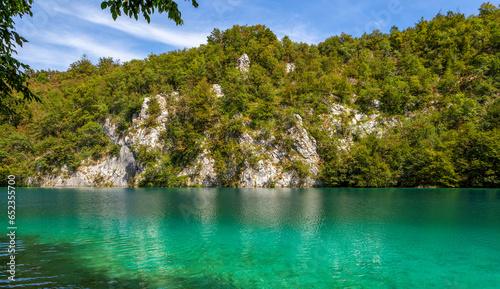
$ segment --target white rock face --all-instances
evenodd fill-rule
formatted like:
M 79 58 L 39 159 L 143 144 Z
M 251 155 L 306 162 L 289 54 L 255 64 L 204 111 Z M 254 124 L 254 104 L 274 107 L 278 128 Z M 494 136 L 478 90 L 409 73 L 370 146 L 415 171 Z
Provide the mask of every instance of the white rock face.
M 286 63 L 286 73 L 289 73 L 295 71 L 295 63 Z
M 276 182 L 274 180 L 278 178 L 278 176 L 281 172 L 281 169 L 276 166 L 272 161 L 268 160 L 259 160 L 257 166 L 253 169 L 246 161 L 245 165 L 246 169 L 242 173 L 240 176 L 240 183 L 239 181 L 241 187 L 269 187 Z
M 398 120 L 394 118 L 383 118 L 377 113 L 367 115 L 358 111 L 337 103 L 331 105 L 329 114 L 321 116 L 325 122 L 326 126 L 324 129 L 332 135 L 343 136 L 338 139 L 340 144 L 340 149 L 348 149 L 353 141 L 353 135 L 356 135 L 360 137 L 374 133 L 379 137 L 389 128 L 399 124 Z
M 337 103 L 334 103 L 330 108 L 330 114 L 335 115 L 342 115 L 346 113 L 350 113 L 351 109 Z
M 133 145 L 138 146 L 146 146 L 152 149 L 161 147 L 162 145 L 159 139 L 161 134 L 165 129 L 165 124 L 168 118 L 168 112 L 166 109 L 166 101 L 164 97 L 160 95 L 156 95 L 155 97 L 149 98 L 145 98 L 140 112 L 138 116 L 133 117 L 132 122 L 133 124 L 131 129 L 124 139 L 125 143 L 130 147 Z M 150 105 L 150 101 L 157 101 L 160 107 L 160 114 L 154 120 L 155 125 L 152 127 L 148 122 L 149 116 L 148 109 Z
M 160 148 L 162 145 L 159 139 L 160 133 L 165 130 L 165 123 L 167 122 L 168 114 L 166 107 L 166 101 L 163 96 L 159 95 L 151 98 L 145 98 L 140 113 L 132 118 L 133 123 L 127 134 L 123 136 L 119 136 L 116 130 L 116 125 L 108 118 L 103 122 L 102 126 L 105 133 L 114 144 L 121 146 L 119 156 L 108 156 L 95 162 L 85 161 L 76 171 L 71 173 L 64 169 L 56 176 L 48 176 L 41 179 L 38 183 L 42 186 L 69 187 L 82 186 L 80 187 L 99 186 L 126 187 L 131 185 L 134 178 L 137 174 L 140 174 L 143 168 L 138 163 L 132 151 L 132 146 L 136 145 L 146 146 L 150 148 Z M 150 100 L 153 99 L 158 102 L 160 109 L 160 114 L 153 120 L 158 124 L 150 129 L 145 126 L 150 116 L 148 112 Z
M 252 154 L 264 157 L 264 160 L 259 160 L 256 166 L 252 168 L 246 161 L 245 169 L 240 176 L 239 186 L 244 187 L 289 187 L 304 186 L 308 187 L 321 184 L 319 181 L 314 179 L 319 172 L 318 168 L 320 159 L 317 153 L 317 147 L 315 139 L 309 135 L 303 126 L 302 118 L 296 114 L 297 124 L 288 129 L 287 133 L 294 141 L 291 154 L 287 154 L 284 148 L 278 147 L 272 144 L 275 137 L 264 140 L 256 140 L 246 132 L 239 139 L 240 147 L 244 150 L 250 151 Z M 282 162 L 291 161 L 303 161 L 309 168 L 309 176 L 302 180 L 294 170 L 288 171 L 283 170 Z
M 318 154 L 316 141 L 306 130 L 302 117 L 296 113 L 295 123 L 286 128 L 284 137 L 288 140 L 276 139 L 273 133 L 259 130 L 250 130 L 250 123 L 244 122 L 245 130 L 237 140 L 241 153 L 245 157 L 242 168 L 235 172 L 239 187 L 294 187 L 301 186 L 308 187 L 321 184 L 318 177 L 321 160 Z M 147 165 L 139 163 L 133 152 L 138 146 L 165 151 L 167 145 L 161 140 L 160 135 L 165 130 L 169 120 L 166 97 L 161 95 L 145 98 L 140 112 L 133 117 L 131 127 L 122 136 L 117 133 L 117 124 L 108 118 L 102 124 L 103 130 L 114 144 L 121 146 L 119 156 L 108 156 L 96 161 L 86 160 L 74 173 L 64 168 L 56 176 L 48 176 L 32 183 L 44 186 L 110 186 L 121 187 L 135 185 L 142 179 L 141 174 Z M 380 137 L 385 130 L 399 124 L 396 118 L 384 118 L 377 114 L 364 114 L 343 104 L 329 104 L 330 112 L 320 116 L 323 120 L 319 125 L 333 137 L 337 137 L 340 149 L 348 149 L 353 141 L 353 137 L 375 133 Z M 179 175 L 188 177 L 187 186 L 220 186 L 214 161 L 208 148 L 205 148 L 189 167 L 183 169 Z M 157 101 L 159 108 L 157 115 L 151 116 L 149 110 L 152 101 Z M 242 118 L 242 114 L 234 114 L 233 119 Z M 172 95 L 170 100 L 175 100 L 176 95 Z M 207 133 L 207 142 L 211 141 Z M 223 94 L 221 90 L 214 92 Z M 214 89 L 221 88 L 214 85 Z
M 294 148 L 310 166 L 310 173 L 313 175 L 317 175 L 319 171 L 317 165 L 320 161 L 319 155 L 317 153 L 317 145 L 316 141 L 312 136 L 308 136 L 307 132 L 303 126 L 302 119 L 298 114 L 294 114 L 298 121 L 298 125 L 291 127 L 287 132 L 295 141 Z
M 251 62 L 247 54 L 243 54 L 237 61 L 236 65 L 239 70 L 243 73 L 247 73 L 249 70 Z
M 87 161 L 90 165 L 83 164 L 74 172 L 69 172 L 67 168 L 62 168 L 61 174 L 54 176 L 48 176 L 40 180 L 39 185 L 46 187 L 84 187 L 99 186 L 128 187 L 138 170 L 135 157 L 128 146 L 126 146 L 124 141 L 117 136 L 116 127 L 108 118 L 102 126 L 104 131 L 114 144 L 121 146 L 119 156 L 108 156 L 95 162 Z
M 122 146 L 119 157 L 114 156 L 105 158 L 92 165 L 79 167 L 76 172 L 69 174 L 64 168 L 61 175 L 55 176 L 50 176 L 42 180 L 41 186 L 50 187 L 85 187 L 100 186 L 123 187 L 128 187 L 137 170 L 134 156 L 126 146 Z
M 202 186 L 207 187 L 217 186 L 219 184 L 217 178 L 214 167 L 214 161 L 211 157 L 208 151 L 205 149 L 196 159 L 193 166 L 187 168 L 182 171 L 178 176 L 190 176 L 186 184 L 186 185 L 191 186 L 198 185 Z
M 238 139 L 238 145 L 245 155 L 255 156 L 261 158 L 252 166 L 247 158 L 244 162 L 244 167 L 239 176 L 238 187 L 295 187 L 300 186 L 309 187 L 322 184 L 314 178 L 318 176 L 320 159 L 316 151 L 317 147 L 315 139 L 309 135 L 303 126 L 302 119 L 299 115 L 295 115 L 297 123 L 288 129 L 286 133 L 294 142 L 291 153 L 287 153 L 284 148 L 276 144 L 274 136 L 264 137 L 259 137 L 260 131 L 244 132 Z M 217 175 L 214 169 L 214 161 L 211 157 L 209 152 L 205 149 L 198 157 L 192 166 L 183 170 L 178 176 L 189 176 L 188 185 L 211 186 L 219 186 Z M 296 171 L 292 170 L 285 171 L 283 168 L 283 163 L 292 161 L 302 161 L 309 169 L 309 176 L 301 179 Z
M 222 87 L 218 84 L 214 84 L 211 90 L 215 95 L 217 97 L 223 97 L 225 96 L 222 91 Z

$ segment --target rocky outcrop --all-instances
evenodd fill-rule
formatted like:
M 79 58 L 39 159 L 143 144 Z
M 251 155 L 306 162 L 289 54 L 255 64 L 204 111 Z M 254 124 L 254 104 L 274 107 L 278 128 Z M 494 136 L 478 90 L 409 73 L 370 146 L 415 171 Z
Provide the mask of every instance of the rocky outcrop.
M 67 167 L 63 167 L 59 173 L 55 175 L 49 175 L 33 183 L 41 186 L 50 187 L 80 187 L 99 186 L 126 187 L 130 185 L 138 170 L 135 157 L 130 148 L 123 140 L 119 138 L 116 132 L 116 126 L 106 119 L 102 126 L 106 134 L 114 144 L 121 146 L 118 156 L 109 156 L 97 161 L 87 160 L 74 172 L 69 171 Z
M 290 73 L 294 71 L 295 71 L 295 65 L 296 67 L 295 63 L 286 63 L 286 73 Z
M 137 182 L 136 176 L 140 174 L 144 168 L 144 165 L 138 162 L 133 152 L 136 147 L 143 146 L 149 149 L 161 148 L 163 145 L 160 140 L 160 133 L 165 130 L 165 124 L 167 121 L 168 113 L 166 109 L 166 101 L 163 95 L 157 95 L 153 97 L 145 98 L 139 114 L 135 115 L 132 120 L 132 126 L 125 135 L 119 135 L 117 131 L 117 125 L 108 117 L 101 125 L 105 133 L 114 144 L 120 146 L 120 150 L 118 155 L 108 156 L 96 161 L 88 160 L 84 161 L 76 171 L 70 172 L 66 167 L 55 175 L 50 175 L 32 183 L 42 186 L 65 187 L 109 186 L 116 187 L 126 187 L 134 184 L 134 180 Z M 153 117 L 152 122 L 149 108 L 153 101 L 157 102 L 160 109 L 159 113 Z
M 237 187 L 309 187 L 321 184 L 318 178 L 321 160 L 318 154 L 316 141 L 308 132 L 301 116 L 296 113 L 286 128 L 277 135 L 269 131 L 252 129 L 249 120 L 242 120 L 243 132 L 237 138 L 237 150 L 243 157 L 242 163 L 238 160 L 237 168 L 228 170 L 228 178 L 234 180 Z M 147 166 L 139 161 L 134 152 L 141 150 L 154 150 L 160 153 L 165 153 L 170 144 L 164 142 L 160 136 L 169 124 L 169 109 L 175 114 L 175 103 L 181 98 L 176 92 L 171 95 L 158 95 L 145 98 L 140 112 L 133 116 L 131 125 L 127 131 L 118 134 L 116 123 L 109 117 L 101 124 L 105 133 L 114 144 L 120 147 L 119 153 L 107 156 L 97 161 L 85 160 L 76 171 L 69 171 L 66 167 L 31 184 L 46 186 L 135 186 L 143 179 L 142 175 Z M 397 124 L 397 120 L 383 117 L 377 113 L 365 114 L 346 105 L 334 103 L 330 105 L 330 112 L 321 116 L 323 120 L 319 125 L 334 138 L 338 139 L 339 149 L 348 149 L 352 143 L 354 136 L 362 136 L 375 133 L 378 137 L 388 128 Z M 207 144 L 212 140 L 207 133 L 203 151 L 186 167 L 177 175 L 187 180 L 185 185 L 209 187 L 222 185 L 216 170 L 215 161 Z M 223 96 L 220 85 L 213 85 L 212 92 L 218 96 Z M 238 112 L 232 119 L 244 118 Z M 381 103 L 372 103 L 375 108 Z
M 239 185 L 242 187 L 284 187 L 309 186 L 320 185 L 319 181 L 314 179 L 318 176 L 320 159 L 317 153 L 317 145 L 315 139 L 309 135 L 303 126 L 302 118 L 296 114 L 297 123 L 289 128 L 285 133 L 293 142 L 291 151 L 287 152 L 285 147 L 276 143 L 274 138 L 256 140 L 246 132 L 239 138 L 240 147 L 249 152 L 249 154 L 259 155 L 262 159 L 258 161 L 256 165 L 252 166 L 246 161 L 245 168 L 240 177 Z M 294 163 L 299 163 L 305 165 L 308 172 L 305 176 L 301 176 L 299 172 L 293 166 Z
M 222 87 L 218 84 L 214 84 L 211 89 L 211 92 L 214 93 L 217 98 L 225 96 L 222 91 Z
M 348 149 L 353 142 L 354 136 L 361 137 L 375 133 L 377 137 L 381 137 L 384 132 L 389 128 L 399 124 L 399 120 L 395 118 L 382 117 L 379 113 L 366 114 L 354 109 L 352 109 L 347 106 L 336 103 L 330 106 L 330 113 L 326 115 L 322 115 L 325 131 L 329 132 L 332 137 L 335 136 L 339 140 L 339 149 Z M 380 108 L 380 102 L 373 102 L 372 105 L 378 109 Z
M 248 73 L 250 66 L 250 60 L 247 54 L 243 54 L 237 61 L 236 63 L 236 67 L 243 73 Z
M 76 172 L 70 173 L 65 166 L 57 176 L 49 176 L 41 180 L 39 185 L 47 187 L 84 187 L 99 186 L 122 187 L 126 187 L 130 185 L 137 171 L 135 160 L 134 156 L 126 146 L 122 146 L 120 152 L 119 156 L 108 157 L 98 161 L 91 165 L 83 165 L 78 168 Z
M 206 187 L 210 187 L 217 186 L 219 183 L 215 172 L 214 165 L 214 161 L 207 150 L 205 149 L 196 159 L 194 162 L 194 165 L 184 169 L 178 176 L 180 177 L 184 176 L 188 176 L 189 178 L 185 185 L 189 186 L 195 186 L 197 185 Z
M 245 131 L 237 140 L 240 149 L 245 156 L 252 156 L 258 159 L 245 159 L 237 183 L 237 187 L 309 187 L 322 184 L 316 179 L 319 172 L 320 157 L 317 153 L 317 145 L 315 140 L 303 126 L 302 119 L 299 115 L 295 115 L 296 123 L 286 130 L 286 136 L 293 142 L 288 151 L 282 143 L 273 136 L 263 137 L 264 131 Z M 214 166 L 214 160 L 207 149 L 204 149 L 191 166 L 183 170 L 178 176 L 188 176 L 189 178 L 186 184 L 190 186 L 203 186 L 207 187 L 220 185 Z M 298 164 L 303 165 L 301 173 L 293 166 Z M 242 117 L 235 114 L 235 118 Z
M 168 113 L 166 109 L 166 99 L 161 95 L 156 95 L 155 97 L 145 98 L 140 113 L 132 118 L 132 126 L 128 133 L 124 138 L 124 142 L 128 147 L 137 146 L 145 146 L 152 149 L 162 146 L 160 139 L 160 135 L 165 129 L 165 125 L 167 121 Z M 159 115 L 151 116 L 149 112 L 150 103 L 154 101 L 158 103 L 160 110 Z

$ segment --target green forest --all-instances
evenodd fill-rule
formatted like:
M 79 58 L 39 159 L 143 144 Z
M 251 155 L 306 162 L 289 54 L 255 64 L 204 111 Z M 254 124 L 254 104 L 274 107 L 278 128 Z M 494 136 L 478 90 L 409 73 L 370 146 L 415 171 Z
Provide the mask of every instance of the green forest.
M 265 139 L 272 138 L 289 153 L 294 144 L 287 135 L 287 129 L 298 121 L 294 115 L 299 115 L 308 134 L 315 139 L 320 160 L 318 176 L 314 176 L 325 187 L 500 187 L 500 8 L 486 2 L 479 9 L 477 15 L 467 16 L 456 12 L 439 13 L 431 20 L 420 19 L 413 27 L 403 29 L 393 26 L 388 34 L 377 31 L 357 37 L 344 34 L 331 37 L 316 45 L 292 42 L 287 36 L 280 39 L 265 25 L 236 26 L 224 31 L 215 28 L 204 45 L 195 48 L 173 51 L 123 63 L 110 58 L 101 58 L 95 64 L 84 55 L 64 72 L 47 70 L 28 71 L 31 89 L 41 102 L 18 103 L 13 98 L 10 107 L 15 114 L 0 116 L 0 183 L 5 187 L 8 175 L 16 175 L 20 184 L 30 186 L 29 178 L 57 175 L 63 168 L 74 172 L 90 161 L 121 153 L 119 148 L 105 133 L 102 125 L 108 118 L 117 124 L 117 132 L 124 134 L 132 129 L 132 120 L 141 110 L 145 97 L 164 95 L 169 108 L 168 121 L 160 136 L 165 146 L 161 149 L 141 146 L 133 147 L 133 153 L 144 168 L 139 186 L 168 187 L 186 186 L 186 179 L 178 174 L 192 163 L 204 149 L 213 157 L 218 186 L 235 187 L 245 163 L 257 163 L 260 157 L 241 150 L 238 141 L 246 131 Z M 349 111 L 393 121 L 382 130 L 360 133 L 347 121 L 353 117 L 346 115 L 334 130 L 326 129 L 333 105 L 340 105 Z M 283 167 L 304 178 L 311 174 L 305 163 L 291 159 Z M 160 105 L 151 99 L 148 109 L 150 117 L 145 124 L 152 127 L 159 125 L 154 118 L 161 113 Z M 251 63 L 247 71 L 241 71 L 235 64 L 246 53 Z M 215 83 L 221 86 L 224 96 L 217 97 L 212 88 Z

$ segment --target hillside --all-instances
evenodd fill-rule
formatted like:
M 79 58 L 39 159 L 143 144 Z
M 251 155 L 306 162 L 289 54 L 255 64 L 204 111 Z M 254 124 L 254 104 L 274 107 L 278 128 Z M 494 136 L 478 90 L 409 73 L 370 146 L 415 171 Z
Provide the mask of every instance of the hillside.
M 45 71 L 31 72 L 31 88 L 42 99 L 42 103 L 11 104 L 17 115 L 0 119 L 0 182 L 5 185 L 9 174 L 16 174 L 20 182 L 27 186 L 147 186 L 163 187 L 184 186 L 276 187 L 325 186 L 386 187 L 500 187 L 500 8 L 483 3 L 477 15 L 466 16 L 459 13 L 438 14 L 431 20 L 421 20 L 413 27 L 401 30 L 394 26 L 388 35 L 378 31 L 355 38 L 348 35 L 334 36 L 316 45 L 292 42 L 288 37 L 280 39 L 266 26 L 237 26 L 225 31 L 214 29 L 205 46 L 160 54 L 122 64 L 110 58 L 101 58 L 95 66 L 84 56 L 65 72 Z

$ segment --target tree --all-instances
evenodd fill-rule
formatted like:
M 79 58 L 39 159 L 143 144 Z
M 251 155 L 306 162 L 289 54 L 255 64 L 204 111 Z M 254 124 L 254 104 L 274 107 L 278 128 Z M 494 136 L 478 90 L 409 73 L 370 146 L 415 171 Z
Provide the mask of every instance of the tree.
M 12 94 L 15 91 L 22 92 L 24 101 L 33 100 L 39 101 L 38 97 L 32 93 L 28 87 L 28 80 L 29 76 L 25 72 L 30 69 L 28 65 L 24 64 L 12 57 L 12 54 L 17 54 L 16 47 L 21 47 L 27 40 L 19 35 L 15 30 L 13 18 L 17 16 L 21 17 L 25 14 L 32 16 L 31 9 L 32 0 L 9 0 L 0 2 L 0 33 L 1 37 L 0 46 L 0 114 L 12 115 L 13 111 L 10 107 L 22 100 L 13 97 Z
M 177 25 L 182 25 L 183 21 L 181 18 L 181 13 L 176 2 L 171 0 L 145 0 L 147 1 L 139 0 L 112 0 L 110 1 L 103 1 L 100 8 L 104 9 L 109 8 L 114 20 L 123 13 L 131 18 L 134 17 L 137 21 L 139 13 L 142 13 L 145 19 L 150 23 L 150 14 L 154 13 L 156 8 L 159 13 L 167 12 L 168 18 L 174 20 Z M 196 0 L 191 0 L 193 6 L 198 7 Z

